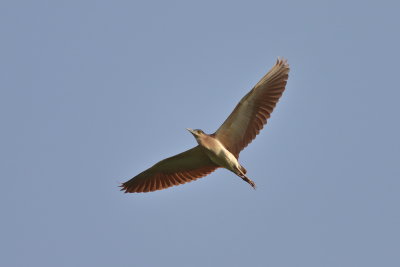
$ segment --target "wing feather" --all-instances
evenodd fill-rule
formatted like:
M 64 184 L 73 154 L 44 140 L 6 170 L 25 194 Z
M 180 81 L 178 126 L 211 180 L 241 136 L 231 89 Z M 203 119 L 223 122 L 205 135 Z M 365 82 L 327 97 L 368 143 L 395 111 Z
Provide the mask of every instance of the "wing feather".
M 174 156 L 163 160 L 159 162 L 152 167 L 144 171 L 121 185 L 121 191 L 125 191 L 125 193 L 132 193 L 147 192 L 165 189 L 174 185 L 184 184 L 205 176 L 219 167 L 213 163 L 203 151 L 199 145 L 193 148 Z
M 278 59 L 275 65 L 254 87 L 249 93 L 245 95 L 237 105 L 231 114 L 214 134 L 214 135 L 226 148 L 238 158 L 240 151 L 244 149 L 256 136 L 263 128 L 283 93 L 287 82 L 289 70 L 289 66 L 286 60 L 282 59 Z

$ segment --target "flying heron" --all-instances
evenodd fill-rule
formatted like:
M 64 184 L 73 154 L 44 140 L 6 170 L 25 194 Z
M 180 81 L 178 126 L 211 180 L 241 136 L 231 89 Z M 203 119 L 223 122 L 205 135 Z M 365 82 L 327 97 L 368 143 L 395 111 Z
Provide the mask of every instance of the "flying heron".
M 172 186 L 187 183 L 207 175 L 219 168 L 225 168 L 234 173 L 255 188 L 255 183 L 246 176 L 246 170 L 238 161 L 239 154 L 257 135 L 266 123 L 282 94 L 285 89 L 288 77 L 289 70 L 289 66 L 286 60 L 278 58 L 277 62 L 267 74 L 255 85 L 251 91 L 242 98 L 230 115 L 214 134 L 207 134 L 199 129 L 187 129 L 194 137 L 199 145 L 179 154 L 163 160 L 129 180 L 121 184 L 122 190 L 126 193 L 131 193 L 148 192 L 165 189 Z

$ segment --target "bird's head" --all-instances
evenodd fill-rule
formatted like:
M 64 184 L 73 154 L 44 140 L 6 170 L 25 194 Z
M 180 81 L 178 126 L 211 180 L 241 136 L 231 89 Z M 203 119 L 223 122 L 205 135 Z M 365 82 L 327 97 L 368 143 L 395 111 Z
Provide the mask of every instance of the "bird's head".
M 197 140 L 203 136 L 206 135 L 202 130 L 198 129 L 193 129 L 195 130 L 188 128 L 187 129 L 196 139 Z

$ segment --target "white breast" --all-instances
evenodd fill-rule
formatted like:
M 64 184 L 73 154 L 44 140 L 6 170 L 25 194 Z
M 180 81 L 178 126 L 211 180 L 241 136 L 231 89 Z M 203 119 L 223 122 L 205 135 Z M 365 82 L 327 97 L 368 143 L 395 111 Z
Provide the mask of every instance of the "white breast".
M 234 171 L 239 168 L 240 165 L 234 155 L 225 148 L 217 139 L 213 139 L 213 143 L 212 146 L 206 147 L 208 155 L 213 162 L 229 170 Z

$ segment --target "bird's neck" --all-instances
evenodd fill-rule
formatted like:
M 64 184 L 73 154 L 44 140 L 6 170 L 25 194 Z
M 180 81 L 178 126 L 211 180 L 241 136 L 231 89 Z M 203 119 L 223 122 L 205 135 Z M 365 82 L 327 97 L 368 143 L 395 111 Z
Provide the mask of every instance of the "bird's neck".
M 216 147 L 220 147 L 222 144 L 215 138 L 209 135 L 204 135 L 198 138 L 197 139 L 198 144 L 203 147 L 207 149 L 208 150 L 212 150 L 216 148 Z

